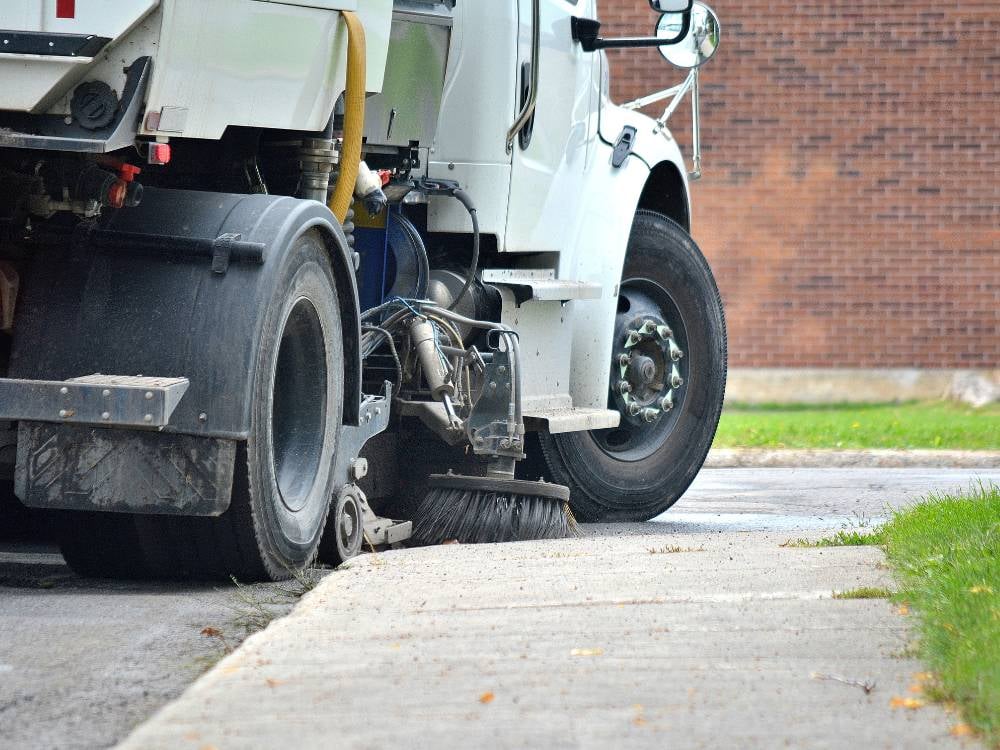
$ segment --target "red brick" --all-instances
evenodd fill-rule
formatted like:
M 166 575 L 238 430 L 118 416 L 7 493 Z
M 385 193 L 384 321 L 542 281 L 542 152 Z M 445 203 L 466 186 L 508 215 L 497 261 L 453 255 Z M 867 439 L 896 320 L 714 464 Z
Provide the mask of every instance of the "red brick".
M 728 310 L 732 365 L 743 366 L 1000 367 L 1000 4 L 993 0 L 962 0 L 943 9 L 940 0 L 864 3 L 853 0 L 711 0 L 723 23 L 723 47 L 703 72 L 704 179 L 693 186 L 695 236 L 714 265 Z M 682 77 L 653 51 L 610 52 L 614 97 L 621 102 L 669 85 Z M 649 33 L 655 19 L 644 0 L 602 0 L 604 34 Z M 689 140 L 687 106 L 675 115 L 674 132 L 683 144 Z

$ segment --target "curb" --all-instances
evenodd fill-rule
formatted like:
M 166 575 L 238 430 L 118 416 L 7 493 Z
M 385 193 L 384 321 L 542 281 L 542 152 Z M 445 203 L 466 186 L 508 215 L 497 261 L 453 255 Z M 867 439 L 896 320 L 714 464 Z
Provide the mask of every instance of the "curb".
M 705 463 L 705 468 L 865 468 L 939 468 L 1000 469 L 1000 451 L 912 450 L 873 449 L 869 450 L 803 450 L 746 448 L 718 449 L 712 448 Z

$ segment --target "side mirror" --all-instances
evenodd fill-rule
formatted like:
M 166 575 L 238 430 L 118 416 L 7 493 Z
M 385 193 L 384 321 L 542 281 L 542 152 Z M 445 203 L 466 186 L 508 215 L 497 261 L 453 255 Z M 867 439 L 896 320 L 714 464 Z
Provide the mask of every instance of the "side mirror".
M 690 11 L 694 0 L 649 0 L 650 5 L 653 10 L 662 13 L 685 13 Z
M 710 7 L 698 0 L 693 5 L 689 14 L 678 12 L 663 13 L 656 26 L 656 36 L 665 42 L 659 49 L 664 58 L 679 68 L 691 69 L 700 67 L 713 57 L 720 43 L 721 27 L 718 17 Z

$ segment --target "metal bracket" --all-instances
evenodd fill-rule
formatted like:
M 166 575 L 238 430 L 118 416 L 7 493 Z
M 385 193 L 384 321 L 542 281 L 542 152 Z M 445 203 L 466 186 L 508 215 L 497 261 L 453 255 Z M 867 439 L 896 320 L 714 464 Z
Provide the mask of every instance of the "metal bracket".
M 81 223 L 76 240 L 78 246 L 88 246 L 101 251 L 170 256 L 179 258 L 210 259 L 212 273 L 224 275 L 232 262 L 241 262 L 256 265 L 264 265 L 267 247 L 264 243 L 244 241 L 240 233 L 224 233 L 214 238 L 185 237 L 163 234 L 131 232 L 101 229 L 91 224 Z
M 163 428 L 169 424 L 170 418 L 190 384 L 187 378 L 169 378 L 114 376 L 96 374 L 62 381 L 0 379 L 0 419 L 143 428 Z
M 494 350 L 483 375 L 484 388 L 466 423 L 467 435 L 476 455 L 504 456 L 520 460 L 523 456 L 523 439 L 516 431 L 520 425 L 514 425 L 511 410 L 513 382 L 509 351 Z
M 366 542 L 374 546 L 387 546 L 404 541 L 412 536 L 412 521 L 399 521 L 377 516 L 371 509 L 363 492 L 359 488 L 357 491 L 364 514 L 364 532 Z
M 357 498 L 364 514 L 365 537 L 368 543 L 377 546 L 388 545 L 405 540 L 412 535 L 412 523 L 408 521 L 398 521 L 377 516 L 368 504 L 366 496 L 356 483 L 368 473 L 367 460 L 358 457 L 365 444 L 388 427 L 392 394 L 392 382 L 385 381 L 382 396 L 365 395 L 360 407 L 360 421 L 358 426 L 343 425 L 337 442 L 335 472 L 337 493 L 349 492 Z
M 345 425 L 341 427 L 336 449 L 335 466 L 336 487 L 341 488 L 353 483 L 367 473 L 367 467 L 362 470 L 357 458 L 363 447 L 370 439 L 384 431 L 388 427 L 392 392 L 392 383 L 385 380 L 383 396 L 365 395 L 360 406 L 359 426 Z

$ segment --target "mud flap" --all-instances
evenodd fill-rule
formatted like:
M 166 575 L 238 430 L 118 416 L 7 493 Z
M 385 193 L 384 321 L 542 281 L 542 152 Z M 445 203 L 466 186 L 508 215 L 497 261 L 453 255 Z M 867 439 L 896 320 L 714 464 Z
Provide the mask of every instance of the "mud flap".
M 123 430 L 22 421 L 19 425 L 15 492 L 25 505 L 34 508 L 193 516 L 219 516 L 229 508 L 237 445 L 235 440 L 205 438 L 149 431 Z

